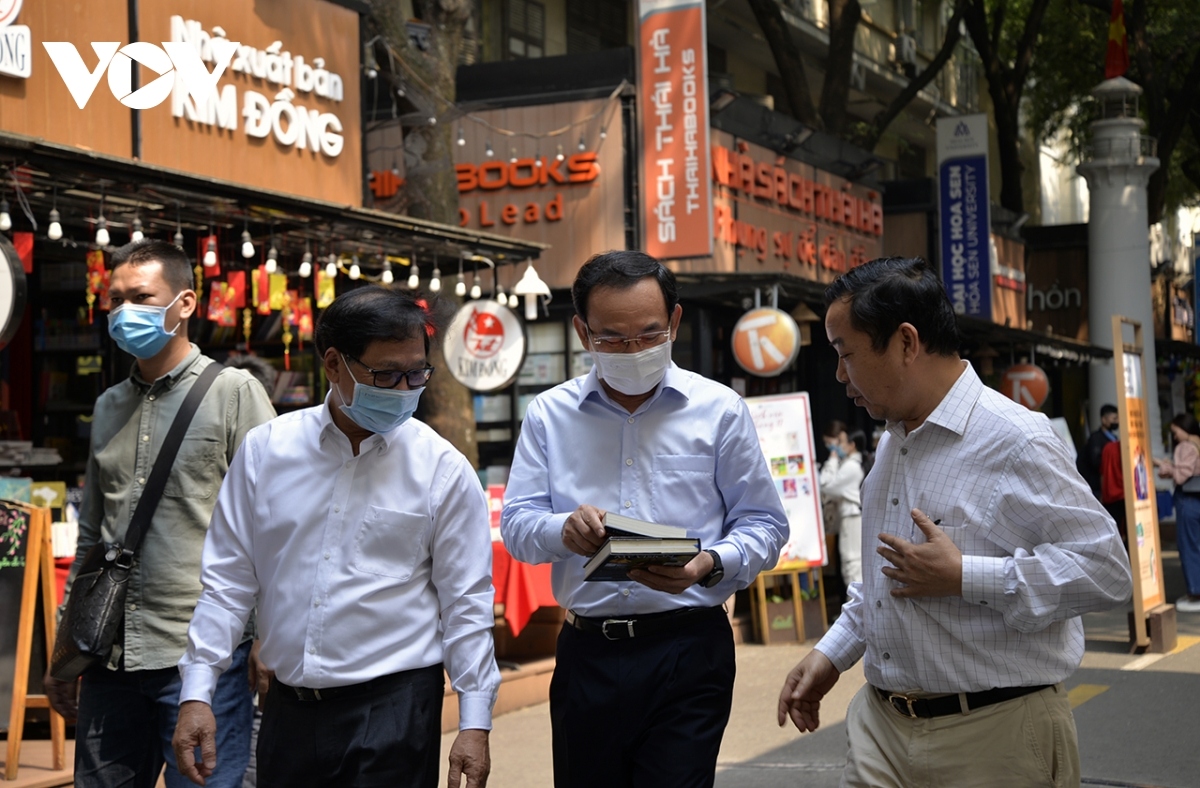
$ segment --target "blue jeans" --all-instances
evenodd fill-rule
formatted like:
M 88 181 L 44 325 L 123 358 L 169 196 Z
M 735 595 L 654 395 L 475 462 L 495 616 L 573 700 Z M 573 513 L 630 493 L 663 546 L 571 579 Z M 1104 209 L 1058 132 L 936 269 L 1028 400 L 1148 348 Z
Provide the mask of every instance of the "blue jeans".
M 1187 593 L 1192 596 L 1200 596 L 1200 495 L 1184 493 L 1177 490 L 1174 496 L 1176 522 L 1177 542 Z
M 137 671 L 111 671 L 99 665 L 83 674 L 76 731 L 75 786 L 85 788 L 154 788 L 165 763 L 165 781 L 168 788 L 193 788 L 193 784 L 178 772 L 171 742 L 177 720 L 181 678 L 177 668 Z M 249 760 L 249 745 L 253 708 L 247 676 L 247 662 L 251 644 L 248 640 L 234 651 L 231 667 L 218 680 L 212 706 L 217 725 L 217 766 L 205 788 L 240 788 Z

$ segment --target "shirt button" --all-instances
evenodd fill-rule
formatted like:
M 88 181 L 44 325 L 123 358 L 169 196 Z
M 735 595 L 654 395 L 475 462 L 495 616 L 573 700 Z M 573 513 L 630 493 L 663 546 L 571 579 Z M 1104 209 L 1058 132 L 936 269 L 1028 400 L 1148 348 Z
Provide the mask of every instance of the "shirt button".
M 138 607 L 136 603 L 134 603 L 129 606 L 130 611 L 136 611 Z
M 155 395 L 149 395 L 148 398 L 149 401 L 154 401 L 155 399 Z
M 627 466 L 631 466 L 634 464 L 634 460 L 630 458 L 626 458 L 625 463 Z
M 622 591 L 622 595 L 628 597 L 630 593 L 630 589 L 623 589 Z
M 900 454 L 902 455 L 906 455 L 908 453 L 908 449 L 906 448 L 901 448 L 900 450 Z
M 142 441 L 144 442 L 148 442 L 150 440 L 150 436 L 148 435 L 143 435 L 142 437 Z
M 323 556 L 324 560 L 329 560 L 331 557 L 331 553 L 329 552 L 325 552 Z
M 340 512 L 340 507 L 339 505 L 335 505 L 334 508 L 334 512 L 336 513 Z
M 890 660 L 890 653 L 886 652 L 883 653 L 883 658 L 886 660 Z
M 320 600 L 314 600 L 313 604 L 314 608 L 318 608 L 322 605 L 321 604 Z
M 316 653 L 316 650 L 315 646 L 311 646 L 308 648 L 308 652 L 311 656 L 312 655 Z
M 877 600 L 876 602 L 876 606 L 877 608 L 881 608 L 882 606 L 882 602 L 881 600 Z
M 145 477 L 139 477 L 137 481 L 138 481 L 138 484 L 145 484 Z
M 626 500 L 623 504 L 625 508 L 631 508 L 632 504 L 632 502 L 628 500 Z
M 636 420 L 632 417 L 631 417 L 627 419 L 627 421 L 629 424 L 633 424 L 635 421 Z
M 894 506 L 898 505 L 899 501 L 898 498 L 893 498 L 891 501 L 892 505 Z

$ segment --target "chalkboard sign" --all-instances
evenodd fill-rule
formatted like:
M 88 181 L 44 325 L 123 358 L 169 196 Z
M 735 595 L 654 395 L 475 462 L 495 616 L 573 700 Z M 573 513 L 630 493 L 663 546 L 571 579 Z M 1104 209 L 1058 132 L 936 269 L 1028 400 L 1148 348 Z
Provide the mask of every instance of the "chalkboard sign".
M 17 602 L 22 599 L 26 569 L 27 541 L 29 535 L 30 511 L 0 500 L 0 599 L 5 601 L 0 607 L 0 726 L 6 727 L 10 716 L 16 661 L 21 608 Z

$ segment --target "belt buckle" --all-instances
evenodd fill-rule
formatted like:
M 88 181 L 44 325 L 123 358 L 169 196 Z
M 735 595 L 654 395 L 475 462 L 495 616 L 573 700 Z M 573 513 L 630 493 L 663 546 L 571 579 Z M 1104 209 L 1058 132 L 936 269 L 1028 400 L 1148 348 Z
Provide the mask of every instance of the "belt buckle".
M 627 637 L 634 638 L 634 619 L 605 619 L 601 625 L 602 634 L 612 642 L 621 638 L 609 634 L 608 626 L 612 625 L 625 625 L 627 628 Z
M 914 698 L 906 695 L 895 693 L 888 693 L 888 700 L 889 704 L 900 713 L 911 718 L 919 718 L 913 707 Z M 897 704 L 898 699 L 903 703 Z

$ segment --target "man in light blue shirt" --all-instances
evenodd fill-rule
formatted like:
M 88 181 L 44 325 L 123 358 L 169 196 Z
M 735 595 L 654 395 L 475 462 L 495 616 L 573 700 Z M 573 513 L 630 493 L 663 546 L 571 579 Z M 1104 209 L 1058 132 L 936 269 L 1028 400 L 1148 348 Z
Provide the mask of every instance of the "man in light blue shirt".
M 596 363 L 591 372 L 540 395 L 528 407 L 507 487 L 501 535 L 514 558 L 531 563 L 551 563 L 555 597 L 569 612 L 558 641 L 556 668 L 550 692 L 556 786 L 713 785 L 718 750 L 730 712 L 735 667 L 732 630 L 720 604 L 775 562 L 790 530 L 745 403 L 732 390 L 672 365 L 670 352 L 682 315 L 673 274 L 656 260 L 636 250 L 598 254 L 581 267 L 573 286 L 576 332 Z M 583 583 L 585 562 L 606 539 L 602 519 L 607 510 L 639 519 L 686 528 L 704 549 L 685 566 L 631 570 L 628 581 Z

